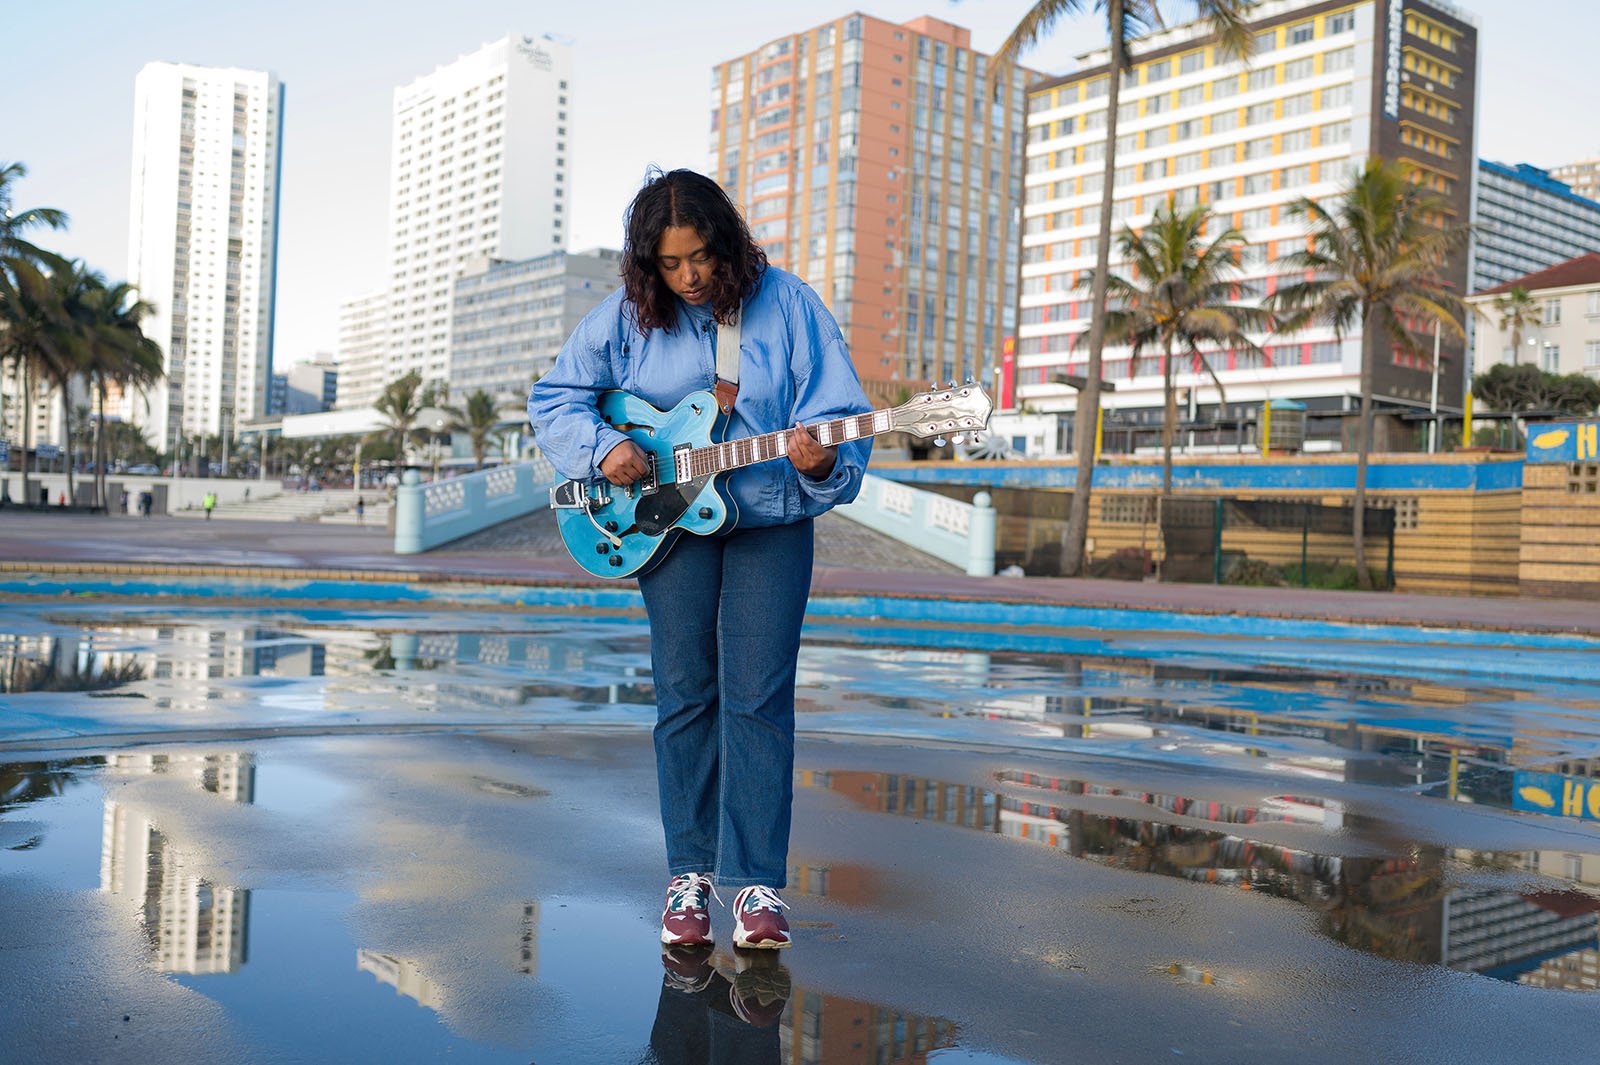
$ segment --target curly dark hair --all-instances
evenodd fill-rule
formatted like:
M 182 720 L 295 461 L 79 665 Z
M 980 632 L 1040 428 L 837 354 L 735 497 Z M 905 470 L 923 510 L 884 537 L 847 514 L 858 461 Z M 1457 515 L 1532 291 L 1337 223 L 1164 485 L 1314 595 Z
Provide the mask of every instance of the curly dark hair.
M 655 252 L 667 227 L 686 226 L 695 229 L 716 261 L 711 280 L 709 304 L 718 323 L 729 324 L 745 298 L 753 292 L 767 266 L 766 254 L 753 240 L 747 225 L 724 190 L 713 179 L 685 168 L 666 172 L 654 168 L 628 208 L 621 271 L 626 299 L 641 331 L 660 328 L 670 332 L 677 317 L 676 298 L 659 273 Z

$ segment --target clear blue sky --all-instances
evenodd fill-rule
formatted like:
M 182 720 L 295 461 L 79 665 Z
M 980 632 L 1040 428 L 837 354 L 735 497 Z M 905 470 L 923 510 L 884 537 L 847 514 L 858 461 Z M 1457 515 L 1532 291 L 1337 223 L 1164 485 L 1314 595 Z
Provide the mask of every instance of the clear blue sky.
M 32 172 L 18 191 L 19 206 L 55 206 L 72 214 L 71 230 L 46 241 L 118 279 L 125 278 L 133 80 L 142 65 L 155 59 L 274 70 L 287 84 L 276 356 L 280 368 L 335 346 L 338 302 L 384 284 L 391 90 L 508 32 L 556 35 L 575 46 L 572 248 L 620 244 L 622 211 L 649 163 L 705 167 L 710 66 L 771 39 L 858 9 L 895 22 L 927 14 L 967 26 L 982 52 L 996 48 L 1030 0 L 883 0 L 871 4 L 713 0 L 675 4 L 626 0 L 560 4 L 478 0 L 351 3 L 278 0 L 272 3 L 201 4 L 191 0 L 88 0 L 71 4 L 0 0 L 0 19 L 8 41 L 0 94 L 0 160 L 25 162 Z M 1480 20 L 1482 71 L 1479 155 L 1503 161 L 1550 165 L 1600 153 L 1600 110 L 1595 45 L 1600 39 L 1600 5 L 1591 0 L 1457 0 Z M 1065 21 L 1052 39 L 1023 60 L 1052 74 L 1070 70 L 1075 55 L 1101 42 L 1092 18 Z M 1182 19 L 1193 9 L 1181 1 L 1163 6 Z

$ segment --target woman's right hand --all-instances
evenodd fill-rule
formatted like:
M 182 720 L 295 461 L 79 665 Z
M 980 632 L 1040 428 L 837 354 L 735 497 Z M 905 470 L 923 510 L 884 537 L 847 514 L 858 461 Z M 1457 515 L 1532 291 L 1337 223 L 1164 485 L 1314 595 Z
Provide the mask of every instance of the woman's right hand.
M 648 473 L 648 465 L 644 452 L 630 440 L 624 440 L 612 448 L 600 462 L 600 472 L 612 484 L 620 487 L 628 485 L 645 478 Z

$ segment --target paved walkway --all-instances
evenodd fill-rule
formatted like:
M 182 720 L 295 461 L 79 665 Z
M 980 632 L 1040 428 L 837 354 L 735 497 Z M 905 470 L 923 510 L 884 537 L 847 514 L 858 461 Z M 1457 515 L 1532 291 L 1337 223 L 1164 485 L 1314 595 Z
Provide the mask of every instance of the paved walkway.
M 490 530 L 420 556 L 394 556 L 389 535 L 380 526 L 343 526 L 40 514 L 0 511 L 0 571 L 184 572 L 203 576 L 224 568 L 314 572 L 331 577 L 520 583 L 600 584 L 571 562 L 536 518 Z M 974 578 L 861 528 L 843 517 L 831 516 L 819 524 L 819 549 L 813 594 L 832 596 L 881 596 L 1102 607 L 1536 632 L 1600 634 L 1600 605 L 1584 601 L 1523 598 L 1478 598 L 1048 578 Z

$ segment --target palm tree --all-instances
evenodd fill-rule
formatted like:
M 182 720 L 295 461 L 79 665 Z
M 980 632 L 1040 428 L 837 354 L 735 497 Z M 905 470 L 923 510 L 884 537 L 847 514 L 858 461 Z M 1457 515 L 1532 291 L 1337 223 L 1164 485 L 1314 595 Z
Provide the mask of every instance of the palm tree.
M 371 434 L 373 439 L 390 442 L 394 448 L 397 464 L 404 465 L 406 448 L 417 436 L 416 424 L 424 406 L 421 374 L 412 370 L 402 377 L 388 384 L 373 405 L 376 412 L 384 418 L 385 426 Z
M 460 431 L 468 434 L 475 460 L 475 469 L 482 469 L 490 438 L 501 421 L 493 396 L 480 389 L 469 394 L 463 407 L 443 407 L 450 420 L 447 428 L 453 432 Z
M 1094 459 L 1093 434 L 1099 416 L 1103 353 L 1106 331 L 1105 307 L 1114 202 L 1119 98 L 1123 79 L 1130 66 L 1129 43 L 1143 31 L 1165 25 L 1159 0 L 1039 0 L 1028 10 L 994 57 L 995 64 L 1015 61 L 1021 51 L 1046 35 L 1058 19 L 1069 14 L 1103 13 L 1109 33 L 1104 163 L 1094 284 L 1090 300 L 1094 311 L 1091 322 L 1085 386 L 1080 390 L 1074 418 L 1074 447 L 1077 454 L 1076 484 L 1071 499 L 1061 570 L 1066 575 L 1079 575 L 1083 566 Z M 1197 15 L 1209 23 L 1220 55 L 1247 58 L 1253 37 L 1245 16 L 1249 0 L 1192 0 Z
M 1372 435 L 1372 397 L 1374 362 L 1380 339 L 1420 358 L 1430 354 L 1408 328 L 1408 323 L 1436 322 L 1458 335 L 1464 335 L 1455 314 L 1462 304 L 1440 275 L 1447 256 L 1466 241 L 1470 230 L 1465 224 L 1435 223 L 1446 216 L 1443 201 L 1412 181 L 1406 170 L 1375 157 L 1352 180 L 1330 208 L 1304 197 L 1290 206 L 1290 216 L 1307 218 L 1310 228 L 1308 247 L 1283 258 L 1282 265 L 1309 278 L 1280 287 L 1268 301 L 1274 310 L 1282 313 L 1281 327 L 1290 332 L 1316 320 L 1330 323 L 1337 337 L 1358 329 L 1362 337 L 1360 380 L 1361 399 L 1353 525 L 1353 547 L 1359 584 L 1364 590 L 1372 587 L 1364 545 L 1366 478 Z
M 0 272 L 7 270 L 12 259 L 30 262 L 50 262 L 55 256 L 31 243 L 23 236 L 27 231 L 43 225 L 53 229 L 62 229 L 68 224 L 68 215 L 59 209 L 51 208 L 17 209 L 13 207 L 13 186 L 28 174 L 25 165 L 18 162 L 0 164 L 0 261 Z
M 59 396 L 65 440 L 67 495 L 69 501 L 75 502 L 75 456 L 72 431 L 72 395 L 74 383 L 89 375 L 96 345 L 95 303 L 106 285 L 103 276 L 87 268 L 81 261 L 71 260 L 67 269 L 54 272 L 51 277 L 56 293 L 55 304 L 58 316 L 55 326 L 60 334 L 53 356 L 45 361 L 44 370 Z
M 138 299 L 135 288 L 125 282 L 99 285 L 88 301 L 92 335 L 87 367 L 94 388 L 97 405 L 95 457 L 97 502 L 103 505 L 105 500 L 107 434 L 105 405 L 108 383 L 115 382 L 125 390 L 143 390 L 164 376 L 164 359 L 160 345 L 143 333 L 142 322 L 153 310 L 150 304 Z
M 1541 307 L 1526 288 L 1515 286 L 1496 297 L 1493 303 L 1497 328 L 1502 331 L 1510 330 L 1512 340 L 1511 365 L 1516 367 L 1520 358 L 1521 343 L 1525 329 L 1539 326 L 1541 319 Z
M 28 471 L 27 454 L 32 424 L 32 398 L 39 377 L 54 377 L 58 368 L 72 364 L 76 357 L 77 341 L 64 299 L 62 287 L 57 280 L 62 271 L 51 273 L 22 258 L 14 258 L 9 263 L 10 277 L 4 281 L 4 293 L 0 300 L 0 356 L 17 364 L 21 372 L 23 397 L 22 470 L 25 486 Z
M 1177 394 L 1174 365 L 1177 352 L 1188 356 L 1194 368 L 1206 372 L 1218 389 L 1220 405 L 1226 406 L 1223 387 L 1201 346 L 1233 345 L 1260 354 L 1261 348 L 1244 334 L 1246 330 L 1262 330 L 1270 320 L 1262 309 L 1233 304 L 1234 283 L 1230 278 L 1239 271 L 1236 259 L 1246 239 L 1241 231 L 1231 227 L 1207 242 L 1204 235 L 1213 214 L 1203 205 L 1181 210 L 1170 205 L 1159 208 L 1141 233 L 1126 226 L 1118 241 L 1120 256 L 1134 268 L 1133 278 L 1113 274 L 1105 280 L 1104 290 L 1118 309 L 1105 312 L 1106 338 L 1131 345 L 1133 367 L 1137 367 L 1141 352 L 1154 347 L 1162 356 L 1165 409 L 1163 424 L 1163 497 L 1170 496 L 1172 484 L 1172 449 L 1177 420 Z
M 25 165 L 18 162 L 0 163 L 0 333 L 9 330 L 13 321 L 24 316 L 24 311 L 15 305 L 19 299 L 17 271 L 19 267 L 42 266 L 50 270 L 59 269 L 64 265 L 59 257 L 35 245 L 24 236 L 28 231 L 43 226 L 58 230 L 67 226 L 68 214 L 56 208 L 34 208 L 18 209 L 13 206 L 13 188 L 28 173 Z M 37 355 L 24 354 L 34 349 L 31 343 L 18 339 L 7 341 L 0 337 L 0 366 L 8 359 L 17 364 L 22 381 L 24 424 L 19 438 L 22 450 L 21 469 L 25 485 L 28 471 L 27 447 L 30 428 L 33 379 L 31 371 L 37 368 Z

